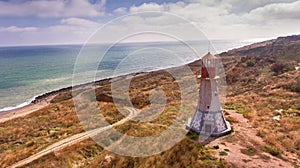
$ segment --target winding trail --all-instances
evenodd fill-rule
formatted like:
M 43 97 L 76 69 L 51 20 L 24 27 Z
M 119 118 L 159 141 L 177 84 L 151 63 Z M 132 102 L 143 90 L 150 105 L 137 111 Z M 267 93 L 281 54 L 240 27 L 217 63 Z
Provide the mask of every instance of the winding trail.
M 137 110 L 133 108 L 127 107 L 124 108 L 130 112 L 130 113 L 127 117 L 111 125 L 99 128 L 94 129 L 89 131 L 77 134 L 62 140 L 53 144 L 41 151 L 35 154 L 31 155 L 31 156 L 16 163 L 8 167 L 10 168 L 14 168 L 23 166 L 36 160 L 52 152 L 55 152 L 67 147 L 73 145 L 77 143 L 85 140 L 91 137 L 93 137 L 102 132 L 112 128 L 116 126 L 120 125 L 130 120 L 137 115 L 140 111 Z

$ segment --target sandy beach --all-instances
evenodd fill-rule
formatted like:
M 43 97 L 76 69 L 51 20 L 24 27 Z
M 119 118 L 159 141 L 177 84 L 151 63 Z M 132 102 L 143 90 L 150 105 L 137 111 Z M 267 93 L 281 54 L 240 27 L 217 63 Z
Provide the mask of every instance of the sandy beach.
M 0 112 L 0 123 L 1 123 L 20 117 L 30 114 L 45 107 L 50 104 L 51 100 L 56 96 L 61 93 L 74 90 L 83 89 L 89 88 L 101 83 L 102 82 L 112 81 L 116 81 L 125 78 L 136 76 L 143 74 L 145 74 L 148 72 L 140 72 L 136 73 L 133 73 L 125 75 L 122 75 L 111 78 L 102 79 L 94 82 L 90 82 L 78 85 L 71 87 L 73 86 L 63 88 L 49 92 L 48 92 L 36 97 L 31 103 L 25 106 L 18 108 L 6 111 L 4 111 Z
M 42 108 L 46 106 L 50 103 L 51 99 L 55 97 L 57 94 L 58 93 L 54 94 L 53 94 L 44 98 L 39 99 L 39 101 L 33 102 L 23 107 L 7 111 L 1 112 L 0 113 L 0 123 L 2 123 L 12 119 L 24 116 L 29 114 Z

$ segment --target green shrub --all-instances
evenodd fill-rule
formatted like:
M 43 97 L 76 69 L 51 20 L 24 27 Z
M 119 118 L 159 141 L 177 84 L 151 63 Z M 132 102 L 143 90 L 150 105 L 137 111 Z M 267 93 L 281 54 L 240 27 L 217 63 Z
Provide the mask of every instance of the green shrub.
M 217 150 L 218 148 L 219 150 L 219 146 L 217 145 L 213 146 L 213 148 Z
M 221 156 L 227 156 L 229 154 L 225 151 L 220 151 L 219 154 Z
M 277 75 L 278 74 L 280 74 L 284 72 L 284 65 L 282 64 L 276 63 L 274 64 L 270 67 L 273 72 Z
M 275 64 L 271 65 L 270 70 L 271 68 L 271 72 L 272 70 L 275 74 L 276 75 L 282 74 L 282 73 L 294 70 L 294 66 L 290 63 L 273 63 Z
M 269 146 L 265 146 L 264 149 L 264 151 L 269 153 L 274 156 L 279 156 L 281 152 L 278 150 Z
M 251 108 L 245 105 L 241 104 L 225 103 L 225 109 L 232 110 L 236 110 L 237 113 L 245 115 L 251 113 Z
M 192 131 L 189 131 L 187 134 L 188 137 L 193 140 L 197 140 L 198 138 L 198 134 Z
M 255 155 L 257 151 L 253 148 L 251 147 L 246 148 L 248 149 L 241 149 L 241 153 L 242 153 L 246 155 L 253 156 Z
M 247 67 L 252 67 L 256 64 L 251 60 L 248 60 L 246 63 Z

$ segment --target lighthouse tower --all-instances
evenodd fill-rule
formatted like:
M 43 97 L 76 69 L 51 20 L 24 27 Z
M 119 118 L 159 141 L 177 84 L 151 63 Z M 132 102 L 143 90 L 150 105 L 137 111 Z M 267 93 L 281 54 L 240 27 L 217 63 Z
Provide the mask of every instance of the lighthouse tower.
M 192 119 L 188 120 L 187 128 L 199 134 L 199 138 L 202 135 L 216 137 L 222 136 L 231 132 L 231 128 L 229 122 L 226 121 L 224 117 L 222 108 L 220 103 L 218 90 L 217 83 L 218 77 L 217 73 L 217 69 L 219 61 L 218 57 L 215 56 L 209 53 L 202 57 L 202 64 L 203 62 L 201 74 L 200 80 L 201 78 L 201 83 L 199 92 L 199 96 L 197 108 Z

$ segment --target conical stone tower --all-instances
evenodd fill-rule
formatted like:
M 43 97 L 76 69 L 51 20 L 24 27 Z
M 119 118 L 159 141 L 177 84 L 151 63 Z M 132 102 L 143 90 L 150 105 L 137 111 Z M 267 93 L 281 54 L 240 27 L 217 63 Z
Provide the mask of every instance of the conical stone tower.
M 231 128 L 229 122 L 226 121 L 224 117 L 223 112 L 219 98 L 218 88 L 217 83 L 218 78 L 217 74 L 217 69 L 219 61 L 218 57 L 217 57 L 209 53 L 202 57 L 202 62 L 203 64 L 201 74 L 201 83 L 199 92 L 199 96 L 197 108 L 193 118 L 188 121 L 187 128 L 199 134 L 200 139 L 201 135 L 206 136 L 210 136 L 217 137 L 222 136 L 231 132 Z

